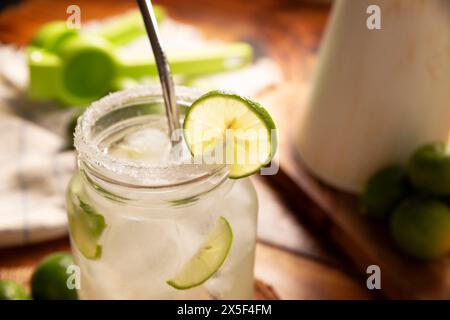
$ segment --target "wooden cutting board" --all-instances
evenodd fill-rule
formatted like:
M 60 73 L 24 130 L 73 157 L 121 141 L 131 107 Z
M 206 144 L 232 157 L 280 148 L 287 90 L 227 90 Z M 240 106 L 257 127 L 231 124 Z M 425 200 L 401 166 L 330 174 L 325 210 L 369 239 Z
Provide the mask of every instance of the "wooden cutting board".
M 322 183 L 310 174 L 301 161 L 301 157 L 293 147 L 297 124 L 308 93 L 308 87 L 299 85 L 291 87 L 287 84 L 284 92 L 268 93 L 265 99 L 275 117 L 280 136 L 279 157 L 281 171 L 276 175 L 266 179 L 285 193 L 286 197 L 291 199 L 290 204 L 297 207 L 304 217 L 313 223 L 323 233 L 328 235 L 349 257 L 363 276 L 368 277 L 366 270 L 369 265 L 378 265 L 381 270 L 381 287 L 380 293 L 390 298 L 401 299 L 450 299 L 450 258 L 443 259 L 432 262 L 422 262 L 405 256 L 395 247 L 385 224 L 380 222 L 375 222 L 361 215 L 357 197 L 337 190 Z M 283 105 L 278 105 L 281 100 Z

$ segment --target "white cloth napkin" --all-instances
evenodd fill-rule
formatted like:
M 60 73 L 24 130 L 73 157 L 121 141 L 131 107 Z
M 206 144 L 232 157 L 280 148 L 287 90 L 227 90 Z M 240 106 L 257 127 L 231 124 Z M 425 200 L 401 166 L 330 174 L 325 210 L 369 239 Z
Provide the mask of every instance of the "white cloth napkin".
M 62 136 L 71 113 L 70 109 L 62 110 L 51 103 L 33 103 L 25 99 L 25 91 L 28 75 L 23 50 L 0 44 L 0 247 L 28 244 L 60 237 L 67 233 L 66 216 L 64 205 L 64 193 L 71 175 L 75 168 L 75 155 L 73 151 L 63 151 L 64 143 Z M 193 85 L 208 88 L 231 90 L 249 96 L 255 96 L 269 86 L 281 81 L 281 73 L 276 64 L 267 58 L 262 58 L 250 66 L 241 70 L 220 75 L 215 75 L 198 81 Z M 167 19 L 160 28 L 168 50 L 173 49 L 198 47 L 218 43 L 218 41 L 205 40 L 199 31 L 195 28 Z M 141 39 L 129 44 L 129 53 L 146 51 L 151 52 L 146 39 Z M 87 24 L 85 29 L 98 27 L 101 22 Z
M 64 192 L 71 174 L 75 166 L 74 152 L 60 152 L 63 145 L 61 138 L 51 132 L 18 117 L 2 113 L 0 119 L 0 247 L 30 243 L 63 236 L 66 232 L 66 217 L 63 204 Z

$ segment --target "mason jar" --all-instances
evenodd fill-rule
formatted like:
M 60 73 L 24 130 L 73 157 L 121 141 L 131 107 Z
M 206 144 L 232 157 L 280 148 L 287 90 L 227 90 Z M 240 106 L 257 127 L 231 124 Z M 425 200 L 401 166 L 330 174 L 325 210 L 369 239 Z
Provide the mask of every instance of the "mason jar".
M 76 263 L 80 267 L 81 277 L 79 295 L 81 299 L 253 299 L 254 259 L 257 218 L 257 197 L 253 186 L 248 178 L 236 180 L 229 179 L 227 166 L 222 164 L 201 164 L 184 161 L 191 156 L 181 152 L 182 156 L 175 158 L 167 132 L 167 121 L 165 117 L 161 89 L 157 87 L 139 87 L 111 94 L 92 104 L 79 119 L 75 135 L 75 143 L 78 161 L 78 170 L 72 178 L 67 191 L 66 201 L 72 249 Z M 201 279 L 191 287 L 177 288 L 169 284 L 202 248 L 221 218 L 225 219 L 232 233 L 231 242 L 224 261 L 216 269 L 206 272 L 198 268 L 183 276 Z M 177 103 L 182 114 L 201 93 L 191 88 L 176 87 Z

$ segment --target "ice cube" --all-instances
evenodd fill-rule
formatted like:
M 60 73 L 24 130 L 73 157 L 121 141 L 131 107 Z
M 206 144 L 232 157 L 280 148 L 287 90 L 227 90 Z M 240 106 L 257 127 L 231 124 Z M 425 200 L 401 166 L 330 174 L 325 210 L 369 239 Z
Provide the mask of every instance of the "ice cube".
M 124 138 L 122 142 L 110 149 L 109 153 L 114 156 L 131 160 L 153 164 L 166 162 L 169 157 L 171 148 L 171 144 L 167 134 L 160 130 L 153 128 L 146 128 L 134 132 Z

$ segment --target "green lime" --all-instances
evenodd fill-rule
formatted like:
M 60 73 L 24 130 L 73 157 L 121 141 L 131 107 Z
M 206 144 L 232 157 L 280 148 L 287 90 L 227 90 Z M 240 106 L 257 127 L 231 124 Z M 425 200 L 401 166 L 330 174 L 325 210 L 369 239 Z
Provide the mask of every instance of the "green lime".
M 366 185 L 361 198 L 364 208 L 364 213 L 373 218 L 386 218 L 392 211 L 407 194 L 409 190 L 408 182 L 403 167 L 396 165 L 395 165 L 384 168 L 371 177 Z
M 67 253 L 56 253 L 48 256 L 39 264 L 34 273 L 31 280 L 32 294 L 33 298 L 37 300 L 74 300 L 78 299 L 78 295 L 76 289 L 69 289 L 67 282 L 68 278 L 71 274 L 67 273 L 67 268 L 71 265 L 75 265 L 71 255 Z
M 186 142 L 193 156 L 207 155 L 217 151 L 217 146 L 224 149 L 223 155 L 216 160 L 221 160 L 229 165 L 229 178 L 242 178 L 257 172 L 260 168 L 270 162 L 276 150 L 276 143 L 275 124 L 266 110 L 255 102 L 235 94 L 218 91 L 211 91 L 198 98 L 187 110 L 183 125 Z
M 97 213 L 95 209 L 90 205 L 86 196 L 83 191 L 82 174 L 75 174 L 70 183 L 66 198 L 66 204 L 67 208 L 70 233 L 77 248 L 87 259 L 99 259 L 102 254 L 102 246 L 98 242 L 99 239 L 106 227 L 105 219 L 101 214 Z
M 176 289 L 183 290 L 198 286 L 202 284 L 215 274 L 222 265 L 227 257 L 232 244 L 233 236 L 232 230 L 230 225 L 224 217 L 220 217 L 217 223 L 195 255 L 186 263 L 178 274 L 173 278 L 167 281 L 168 284 Z
M 425 145 L 418 149 L 412 156 L 408 164 L 408 174 L 413 185 L 420 190 L 437 195 L 450 195 L 450 146 L 442 142 L 438 142 Z
M 421 259 L 433 259 L 442 257 L 450 253 L 450 208 L 444 203 L 440 201 L 423 197 L 415 197 L 404 201 L 392 214 L 390 222 L 390 228 L 394 239 L 398 246 L 406 253 L 414 257 Z
M 31 299 L 25 288 L 20 285 L 16 282 L 11 280 L 0 280 L 0 300 L 27 300 Z

